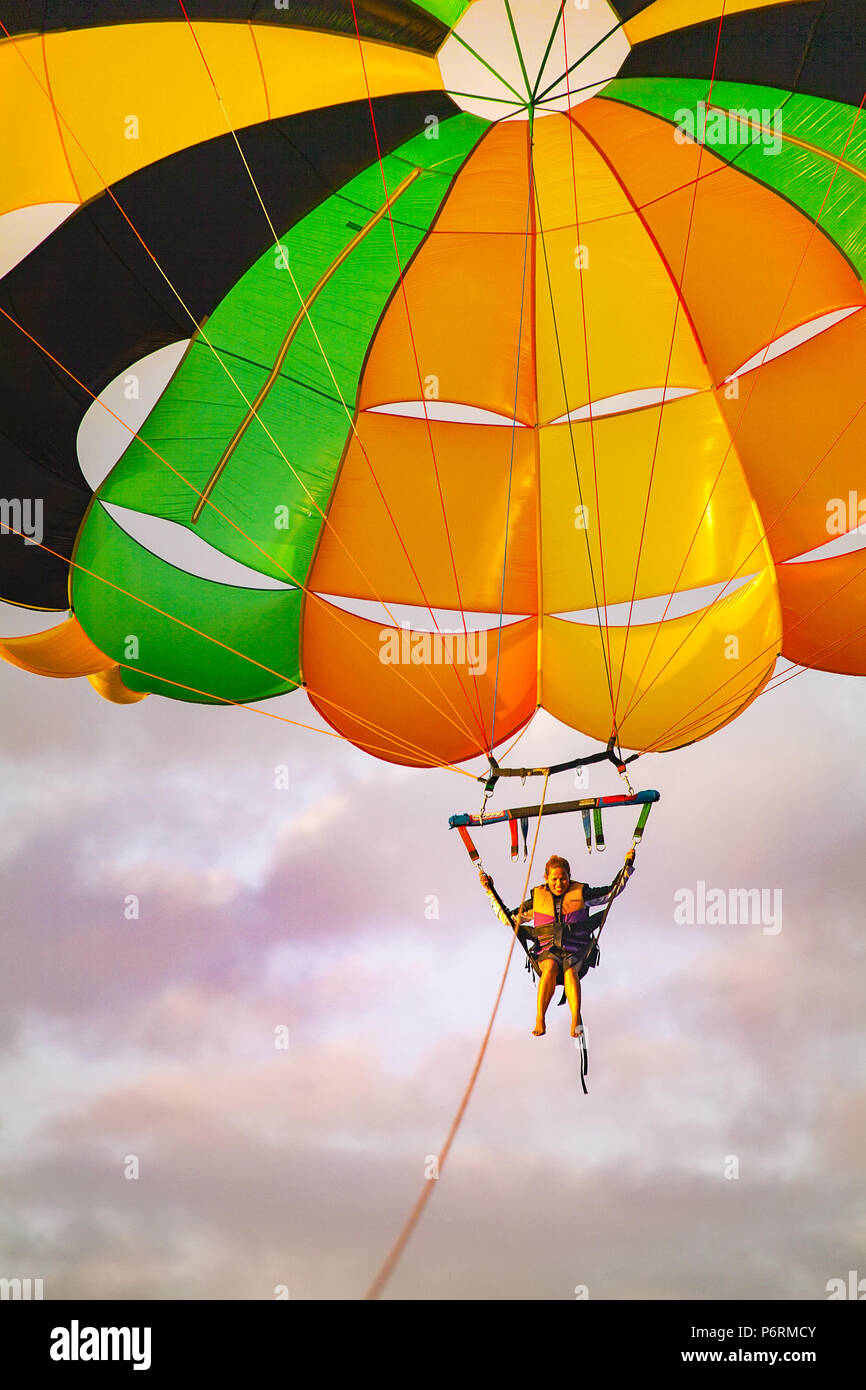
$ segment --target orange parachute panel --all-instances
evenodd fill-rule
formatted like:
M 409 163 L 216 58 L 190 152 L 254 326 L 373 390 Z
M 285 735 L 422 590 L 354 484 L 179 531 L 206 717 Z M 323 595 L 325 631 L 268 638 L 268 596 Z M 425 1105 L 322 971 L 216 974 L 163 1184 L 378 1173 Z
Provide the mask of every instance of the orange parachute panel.
M 777 570 L 785 630 L 782 654 L 789 660 L 808 667 L 848 675 L 866 675 L 866 551 L 860 550 L 842 556 L 816 561 L 782 565 Z
M 358 746 L 385 760 L 419 766 L 453 764 L 479 754 L 488 746 L 494 721 L 494 693 L 496 689 L 495 741 L 514 735 L 536 710 L 537 619 L 533 618 L 503 627 L 500 646 L 499 631 L 445 635 L 384 626 L 308 597 L 304 605 L 303 670 L 313 703 L 330 725 Z

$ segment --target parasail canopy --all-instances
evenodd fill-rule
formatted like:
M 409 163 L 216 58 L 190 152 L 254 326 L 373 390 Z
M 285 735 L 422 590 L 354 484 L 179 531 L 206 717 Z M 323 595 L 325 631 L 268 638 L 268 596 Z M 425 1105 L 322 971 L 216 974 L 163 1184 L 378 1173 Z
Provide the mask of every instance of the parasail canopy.
M 253 702 L 303 689 L 334 730 L 383 759 L 419 765 L 461 762 L 514 736 L 541 706 L 577 731 L 622 748 L 668 750 L 707 736 L 744 710 L 769 682 L 779 657 L 816 669 L 866 675 L 866 559 L 858 539 L 865 479 L 866 77 L 866 11 L 853 0 L 660 0 L 590 4 L 377 0 L 275 6 L 270 0 L 127 0 L 4 4 L 0 13 L 0 104 L 10 157 L 0 172 L 0 463 L 3 479 L 0 598 L 65 615 L 48 633 L 0 645 L 12 664 L 47 675 L 88 678 L 105 698 L 131 703 L 147 693 L 200 702 Z

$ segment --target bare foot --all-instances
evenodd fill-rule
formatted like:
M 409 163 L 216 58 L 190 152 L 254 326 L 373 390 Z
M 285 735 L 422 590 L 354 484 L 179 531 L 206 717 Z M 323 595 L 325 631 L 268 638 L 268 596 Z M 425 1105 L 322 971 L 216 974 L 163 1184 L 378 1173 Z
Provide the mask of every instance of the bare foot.
M 541 1036 L 546 1034 L 546 1027 L 544 1021 L 538 1021 L 532 1035 L 535 1036 Z

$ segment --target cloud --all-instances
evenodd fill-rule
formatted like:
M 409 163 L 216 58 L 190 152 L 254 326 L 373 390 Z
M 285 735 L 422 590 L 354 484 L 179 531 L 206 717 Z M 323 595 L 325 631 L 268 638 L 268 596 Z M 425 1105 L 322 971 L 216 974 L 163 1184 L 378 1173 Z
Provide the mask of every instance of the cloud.
M 154 702 L 96 717 L 88 686 L 86 703 L 41 696 L 13 708 L 2 792 L 4 932 L 0 946 L 0 1067 L 13 1107 L 2 1141 L 4 1260 L 50 1278 L 49 1297 L 268 1297 L 284 1282 L 296 1297 L 356 1297 L 364 1290 L 422 1185 L 425 1155 L 438 1152 L 474 1063 L 509 945 L 446 818 L 480 804 L 480 787 L 446 772 L 410 773 L 240 711 L 200 710 Z M 530 1039 L 535 992 L 515 959 L 487 1056 L 449 1162 L 391 1290 L 409 1298 L 569 1298 L 581 1282 L 597 1297 L 822 1297 L 826 1280 L 863 1262 L 858 1210 L 863 1094 L 856 1061 L 862 1044 L 862 794 L 848 772 L 866 742 L 856 701 L 812 676 L 788 686 L 708 744 L 634 765 L 634 781 L 663 791 L 638 856 L 638 872 L 605 927 L 601 967 L 584 982 L 591 1095 L 582 1097 L 564 1009 L 552 1009 L 548 1037 Z M 700 880 L 723 889 L 756 886 L 783 890 L 783 931 L 770 937 L 757 925 L 678 925 L 673 895 Z M 588 861 L 571 818 L 547 819 L 537 857 L 565 850 L 590 882 L 609 880 L 633 828 L 624 812 L 608 818 L 609 852 Z M 508 901 L 518 901 L 527 867 L 510 863 L 502 826 L 479 832 L 478 844 Z M 542 717 L 514 753 L 527 762 L 574 751 L 574 739 Z M 820 762 L 795 757 L 807 717 L 823 734 Z M 590 792 L 618 790 L 614 774 L 593 771 Z M 139 1182 L 122 1177 L 127 1153 L 141 1156 Z M 275 1050 L 274 1029 L 289 1028 L 289 1052 Z M 276 767 L 289 767 L 288 788 L 277 786 Z M 139 917 L 124 915 L 134 893 Z M 741 1176 L 724 1177 L 733 1156 Z

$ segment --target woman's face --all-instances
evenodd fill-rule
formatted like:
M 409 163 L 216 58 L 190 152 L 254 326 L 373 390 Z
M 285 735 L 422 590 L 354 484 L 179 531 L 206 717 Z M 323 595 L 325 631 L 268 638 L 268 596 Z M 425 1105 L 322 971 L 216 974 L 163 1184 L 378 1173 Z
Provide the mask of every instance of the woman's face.
M 569 882 L 569 878 L 565 871 L 558 867 L 552 867 L 547 876 L 547 883 L 552 893 L 558 896 L 564 893 L 568 887 Z

